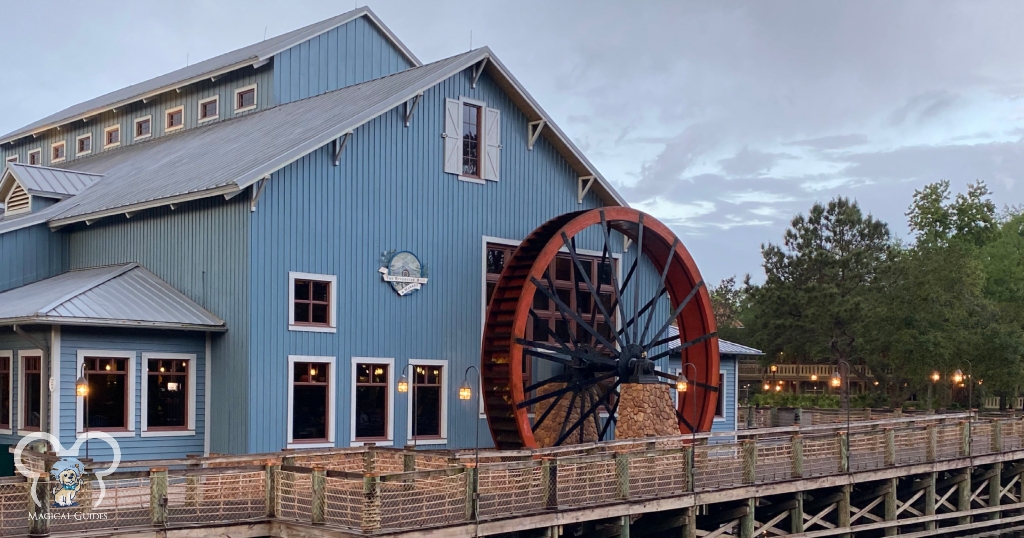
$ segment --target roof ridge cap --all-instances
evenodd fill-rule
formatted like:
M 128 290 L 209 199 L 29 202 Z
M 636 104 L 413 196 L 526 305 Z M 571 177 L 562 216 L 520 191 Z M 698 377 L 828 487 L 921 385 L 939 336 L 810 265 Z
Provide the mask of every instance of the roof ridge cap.
M 48 312 L 58 307 L 66 302 L 123 274 L 141 266 L 136 262 L 130 262 L 122 266 L 115 270 L 97 277 L 76 290 L 58 298 L 40 309 L 37 314 L 43 316 Z M 110 268 L 117 267 L 117 265 L 111 265 Z M 84 270 L 97 268 L 81 269 Z M 63 275 L 71 272 L 70 270 Z

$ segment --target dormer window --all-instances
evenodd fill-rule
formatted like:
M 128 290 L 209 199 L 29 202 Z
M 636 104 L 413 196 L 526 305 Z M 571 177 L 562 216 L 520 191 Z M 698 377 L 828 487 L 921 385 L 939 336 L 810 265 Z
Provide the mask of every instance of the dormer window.
M 63 162 L 66 157 L 66 143 L 62 141 L 51 145 L 51 163 L 56 163 Z
M 5 160 L 6 163 L 17 163 L 18 161 L 18 155 L 14 155 L 7 157 Z
M 139 139 L 148 137 L 152 134 L 151 116 L 146 116 L 135 121 L 135 139 Z
M 200 101 L 198 111 L 199 121 L 202 122 L 213 120 L 218 118 L 219 114 L 219 96 L 213 96 L 215 97 Z
M 119 146 L 120 142 L 120 125 L 116 125 L 106 128 L 104 131 L 104 148 L 109 148 Z
M 256 95 L 257 85 L 253 85 L 241 88 L 240 88 L 235 91 L 235 112 L 237 113 L 255 109 L 256 107 Z
M 90 154 L 92 150 L 92 134 L 86 134 L 76 138 L 76 156 L 81 156 Z
M 184 109 L 183 105 L 178 107 L 167 110 L 165 114 L 165 132 L 167 132 L 179 129 L 183 127 Z
M 37 166 L 41 165 L 41 149 L 37 148 L 28 152 L 28 164 L 31 165 Z

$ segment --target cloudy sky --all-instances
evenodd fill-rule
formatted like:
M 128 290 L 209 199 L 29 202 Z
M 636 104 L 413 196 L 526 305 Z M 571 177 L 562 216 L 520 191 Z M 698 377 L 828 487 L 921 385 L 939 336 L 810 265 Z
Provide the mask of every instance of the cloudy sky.
M 692 251 L 707 281 L 748 273 L 760 278 L 760 244 L 778 240 L 790 219 L 816 201 L 846 194 L 905 236 L 904 213 L 914 190 L 931 181 L 949 179 L 957 191 L 976 178 L 988 182 L 998 205 L 1024 203 L 1024 31 L 1024 2 L 829 2 L 814 0 L 795 2 L 619 2 L 586 0 L 425 2 L 375 0 L 368 3 L 424 62 L 436 60 L 487 44 L 632 204 L 670 223 Z M 205 58 L 326 18 L 367 1 L 221 1 L 135 2 L 30 2 L 6 4 L 0 43 L 8 53 L 1 93 L 0 132 L 7 132 L 64 107 Z

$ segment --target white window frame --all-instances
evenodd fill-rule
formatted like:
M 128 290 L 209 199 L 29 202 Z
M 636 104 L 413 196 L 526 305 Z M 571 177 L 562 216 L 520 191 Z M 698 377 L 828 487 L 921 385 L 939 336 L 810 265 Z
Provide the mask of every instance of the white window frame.
M 350 414 L 349 418 L 350 428 L 349 443 L 351 447 L 363 446 L 367 443 L 372 443 L 378 446 L 392 446 L 394 442 L 394 394 L 395 358 L 367 357 L 352 357 L 351 362 L 350 393 Z M 356 441 L 356 394 L 357 364 L 372 364 L 389 366 L 388 372 L 387 403 L 388 415 L 387 440 L 361 441 Z
M 17 163 L 19 160 L 19 156 L 16 154 L 9 156 L 5 159 L 5 163 Z
M 169 108 L 164 110 L 164 133 L 174 132 L 184 128 L 185 122 L 184 105 L 178 105 L 180 106 Z M 170 116 L 177 112 L 181 112 L 182 123 L 173 127 L 168 125 Z
M 719 387 L 718 396 L 721 402 L 721 406 L 723 415 L 715 415 L 712 422 L 721 422 L 727 420 L 726 407 L 728 403 L 725 398 L 725 384 L 728 380 L 728 376 L 726 371 L 720 369 L 719 374 L 720 374 L 720 378 L 723 382 L 723 385 Z
M 337 279 L 336 275 L 317 274 L 300 272 L 289 272 L 288 279 L 288 311 L 289 331 L 337 333 Z M 296 280 L 309 280 L 330 282 L 330 290 L 329 327 L 300 325 L 296 325 L 294 312 L 295 290 L 294 285 Z
M 219 101 L 219 95 L 214 95 L 214 96 L 198 101 L 197 114 L 198 122 L 202 123 L 218 119 L 220 114 L 221 107 Z M 203 105 L 211 102 L 217 102 L 217 114 L 212 116 L 202 117 Z
M 459 173 L 458 178 L 461 181 L 478 184 L 485 184 L 489 183 L 484 178 L 483 168 L 485 164 L 486 154 L 485 128 L 487 104 L 486 102 L 460 96 L 459 100 L 460 104 L 460 133 L 465 123 L 465 119 L 463 115 L 465 110 L 464 104 L 469 104 L 480 108 L 480 117 L 478 145 L 478 151 L 479 159 L 478 166 L 480 173 L 478 177 L 465 176 Z
M 75 157 L 90 155 L 93 151 L 94 146 L 92 133 L 86 133 L 75 138 L 75 151 L 76 149 Z M 81 140 L 86 138 L 90 138 L 90 149 L 86 151 L 82 152 L 78 152 L 79 145 Z
M 27 157 L 26 164 L 34 166 L 43 166 L 41 155 L 41 147 L 37 147 L 32 149 L 27 152 Z M 32 159 L 31 157 L 33 153 L 38 153 L 38 162 L 33 165 L 31 163 Z
M 448 443 L 448 420 L 449 378 L 449 360 L 421 359 L 409 359 L 408 364 L 413 366 L 409 370 L 409 390 L 407 394 L 407 425 L 406 438 L 409 442 L 413 442 L 413 434 L 412 430 L 413 420 L 413 391 L 416 366 L 442 366 L 441 386 L 440 433 L 440 439 L 426 438 L 414 440 L 416 445 L 439 445 Z
M 121 128 L 120 124 L 105 128 L 103 132 L 103 149 L 107 149 L 116 147 L 120 146 L 123 134 L 120 132 Z M 107 144 L 108 134 L 109 133 L 116 130 L 118 133 L 118 142 L 115 143 Z
M 290 449 L 315 448 L 334 448 L 336 443 L 337 405 L 337 386 L 339 378 L 336 366 L 336 357 L 330 356 L 311 356 L 289 355 L 287 361 L 288 373 L 287 378 L 288 382 L 287 397 L 287 443 L 286 448 Z M 327 442 L 312 443 L 299 441 L 295 442 L 293 438 L 294 392 L 294 367 L 296 362 L 305 362 L 325 364 L 329 364 L 328 379 L 328 393 Z
M 47 401 L 47 377 L 44 365 L 45 355 L 41 349 L 17 350 L 18 380 L 18 419 L 17 423 L 19 432 L 25 429 L 24 421 L 25 397 L 26 394 L 24 380 L 25 371 L 24 362 L 27 357 L 40 357 L 40 424 L 39 431 L 46 431 L 46 417 L 45 412 Z
M 137 353 L 133 351 L 109 350 L 84 350 L 80 349 L 77 353 L 75 380 L 81 375 L 85 357 L 92 357 L 126 359 L 128 364 L 128 382 L 127 386 L 128 396 L 128 414 L 127 425 L 128 431 L 111 431 L 104 432 L 114 438 L 135 437 L 136 405 L 136 392 L 137 364 L 138 360 Z M 84 439 L 84 397 L 76 395 L 76 439 Z
M 234 107 L 234 112 L 237 113 L 246 112 L 257 108 L 258 94 L 257 84 L 252 84 L 247 86 L 241 87 L 235 90 L 233 95 Z M 246 107 L 238 107 L 238 96 L 242 93 L 251 89 L 254 93 L 254 104 Z
M 67 159 L 67 152 L 66 141 L 62 140 L 61 141 L 55 142 L 50 145 L 50 164 L 64 163 Z M 54 150 L 59 146 L 63 146 L 64 150 L 64 157 L 57 159 L 53 159 Z
M 133 132 L 132 130 L 133 141 L 143 139 L 150 138 L 153 134 L 153 130 L 152 115 L 148 115 L 135 119 L 133 123 Z M 138 125 L 144 121 L 148 121 L 150 126 L 149 133 L 142 135 L 138 135 Z
M 9 359 L 10 370 L 8 391 L 8 395 L 10 399 L 8 413 L 8 423 L 11 429 L 0 429 L 0 434 L 12 435 L 14 430 L 14 411 L 15 407 L 14 388 L 14 380 L 16 373 L 14 354 L 12 350 L 2 350 L 0 353 L 0 358 L 5 358 Z
M 196 354 L 168 353 L 145 352 L 141 354 L 142 363 L 140 367 L 141 377 L 141 437 L 183 437 L 196 435 L 196 410 L 197 396 L 196 392 L 198 371 Z M 148 431 L 148 361 L 152 359 L 160 359 L 187 362 L 188 404 L 187 430 L 166 430 Z

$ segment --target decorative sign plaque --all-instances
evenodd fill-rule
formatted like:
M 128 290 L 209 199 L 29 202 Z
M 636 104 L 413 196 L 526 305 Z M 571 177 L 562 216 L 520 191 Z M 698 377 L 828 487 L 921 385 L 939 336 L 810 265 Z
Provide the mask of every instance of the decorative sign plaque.
M 413 253 L 406 251 L 397 252 L 392 250 L 383 252 L 381 256 L 381 266 L 379 271 L 382 275 L 384 281 L 389 283 L 400 296 L 404 296 L 419 290 L 427 281 L 427 268 Z

